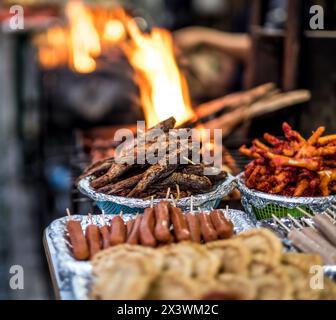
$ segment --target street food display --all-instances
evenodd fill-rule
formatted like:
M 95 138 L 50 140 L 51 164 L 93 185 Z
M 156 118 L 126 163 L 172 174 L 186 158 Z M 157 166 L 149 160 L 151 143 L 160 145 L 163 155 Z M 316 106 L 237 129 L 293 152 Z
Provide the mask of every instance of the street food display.
M 80 298 L 101 299 L 226 299 L 242 300 L 259 299 L 336 299 L 336 284 L 329 277 L 334 278 L 336 273 L 335 213 L 331 211 L 315 215 L 305 212 L 305 217 L 300 219 L 290 215 L 286 218 L 278 218 L 274 215 L 272 220 L 236 229 L 236 224 L 249 218 L 237 210 L 237 216 L 228 215 L 226 210 L 211 210 L 207 212 L 183 212 L 174 206 L 174 202 L 165 200 L 156 205 L 145 209 L 144 214 L 132 215 L 104 215 L 72 216 L 68 211 L 69 217 L 62 218 L 61 229 L 51 229 L 59 235 L 60 230 L 64 230 L 65 247 L 61 245 L 58 235 L 55 239 L 61 253 L 58 259 L 73 259 L 71 263 L 62 263 L 70 270 L 69 275 L 78 274 L 83 280 L 82 289 L 77 289 L 77 294 L 85 289 Z M 325 272 L 323 289 L 311 287 L 312 267 L 321 269 Z M 88 263 L 93 269 L 84 268 Z
M 102 216 L 99 226 L 94 223 L 91 216 L 89 216 L 90 222 L 83 232 L 80 221 L 75 221 L 69 213 L 69 219 L 66 224 L 71 250 L 74 257 L 78 260 L 85 260 L 92 259 L 96 253 L 111 246 L 112 247 L 121 244 L 140 245 L 146 247 L 158 247 L 177 242 L 190 241 L 194 243 L 206 243 L 220 239 L 227 239 L 233 236 L 234 232 L 234 226 L 232 222 L 225 217 L 224 210 L 213 210 L 209 213 L 201 212 L 183 214 L 181 210 L 167 201 L 162 201 L 154 207 L 146 208 L 143 215 L 138 215 L 128 221 L 124 221 L 122 215 L 116 215 L 111 219 L 109 224 L 105 223 L 105 219 Z
M 264 140 L 269 144 L 267 145 L 258 139 L 253 140 L 252 146 L 248 148 L 244 145 L 240 148 L 240 152 L 255 159 L 246 166 L 244 175 L 245 183 L 248 188 L 272 194 L 297 197 L 310 197 L 327 196 L 336 194 L 336 135 L 329 135 L 323 136 L 325 128 L 320 126 L 307 140 L 298 132 L 292 129 L 288 123 L 284 123 L 282 128 L 286 139 L 280 139 L 267 133 L 264 134 Z
M 191 195 L 205 193 L 227 178 L 227 173 L 209 164 L 203 163 L 200 155 L 201 163 L 197 164 L 193 163 L 189 158 L 195 149 L 190 137 L 185 146 L 180 143 L 175 147 L 170 145 L 171 141 L 169 136 L 174 134 L 175 119 L 172 117 L 158 124 L 154 127 L 146 131 L 144 138 L 149 137 L 153 134 L 154 130 L 159 129 L 163 132 L 162 136 L 153 137 L 144 147 L 145 151 L 158 156 L 158 161 L 154 164 L 148 163 L 147 156 L 144 164 L 130 164 L 126 162 L 115 162 L 114 158 L 108 158 L 97 162 L 89 166 L 79 178 L 92 177 L 91 185 L 97 192 L 109 195 L 115 195 L 124 197 L 141 198 L 145 198 L 153 195 L 157 198 L 164 198 L 166 195 L 166 191 L 169 187 L 175 198 L 180 198 L 187 197 Z M 128 150 L 124 150 L 126 155 L 129 150 L 133 154 L 137 148 L 138 142 L 136 138 L 133 145 Z M 173 157 L 178 161 L 169 161 Z M 186 153 L 189 157 L 181 157 Z
M 227 179 L 240 189 L 240 180 L 244 183 L 245 189 L 261 191 L 272 197 L 291 199 L 324 199 L 336 193 L 336 135 L 323 136 L 324 127 L 319 127 L 307 140 L 285 122 L 283 128 L 285 140 L 268 134 L 264 135 L 265 143 L 258 139 L 254 140 L 251 147 L 241 146 L 240 152 L 255 159 L 246 166 L 243 178 L 230 176 L 224 171 L 218 171 L 215 175 L 205 174 L 211 165 L 205 163 L 195 164 L 189 158 L 193 145 L 187 140 L 187 163 L 168 164 L 166 151 L 157 164 L 141 164 L 116 163 L 113 157 L 96 162 L 87 168 L 79 179 L 87 179 L 91 187 L 104 195 L 115 195 L 132 198 L 151 199 L 137 214 L 121 214 L 106 215 L 103 210 L 101 215 L 72 216 L 68 210 L 68 216 L 56 233 L 58 238 L 60 230 L 65 239 L 65 246 L 60 245 L 56 251 L 61 249 L 60 260 L 67 256 L 68 262 L 61 264 L 70 269 L 69 276 L 78 275 L 81 285 L 74 289 L 81 299 L 175 299 L 206 299 L 245 300 L 336 299 L 336 285 L 333 280 L 336 274 L 336 217 L 332 199 L 326 211 L 317 213 L 309 207 L 299 206 L 291 207 L 303 214 L 302 218 L 295 218 L 289 213 L 284 217 L 271 213 L 269 218 L 256 223 L 251 212 L 247 214 L 239 211 L 238 219 L 229 215 L 229 210 L 197 207 L 194 211 L 193 197 L 195 193 L 207 197 L 207 191 Z M 170 118 L 145 132 L 145 136 L 151 134 L 155 128 L 161 129 L 166 139 L 175 125 L 175 118 Z M 322 270 L 324 285 L 322 289 L 311 287 L 312 267 Z M 159 152 L 157 139 L 145 144 L 145 149 Z M 190 196 L 189 211 L 180 206 L 178 200 Z M 254 221 L 246 228 L 236 228 L 240 221 Z M 175 151 L 178 156 L 185 147 L 180 144 Z M 163 148 L 169 146 L 169 138 Z M 138 142 L 135 138 L 133 151 Z
M 93 282 L 90 295 L 91 299 L 166 299 L 228 299 L 232 300 L 269 299 L 336 299 L 336 284 L 325 278 L 325 289 L 314 289 L 310 287 L 310 267 L 322 265 L 322 259 L 317 255 L 311 255 L 296 253 L 283 253 L 283 247 L 277 236 L 267 229 L 254 229 L 247 232 L 242 233 L 229 240 L 218 240 L 204 245 L 191 242 L 184 242 L 169 245 L 155 249 L 138 245 L 124 244 L 108 248 L 95 255 L 92 261 L 93 271 Z

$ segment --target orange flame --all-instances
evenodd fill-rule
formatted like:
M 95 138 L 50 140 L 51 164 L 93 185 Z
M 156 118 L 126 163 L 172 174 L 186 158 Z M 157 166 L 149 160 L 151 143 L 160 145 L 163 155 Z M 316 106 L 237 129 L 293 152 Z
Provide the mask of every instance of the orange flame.
M 41 64 L 47 68 L 54 68 L 60 65 L 66 64 L 68 60 L 68 52 L 65 46 L 67 40 L 68 34 L 63 28 L 58 26 L 55 26 L 48 29 L 46 33 L 42 35 L 35 39 L 36 44 L 39 46 L 38 54 L 38 58 Z
M 129 44 L 124 46 L 125 51 L 130 63 L 136 71 L 136 79 L 140 89 L 141 100 L 144 110 L 147 128 L 153 126 L 159 122 L 173 115 L 179 125 L 191 119 L 195 116 L 191 106 L 188 88 L 185 79 L 179 70 L 175 60 L 171 34 L 166 30 L 157 28 L 153 28 L 150 34 L 145 34 L 140 31 L 134 20 L 129 18 L 126 23 L 126 27 L 129 33 L 131 40 Z
M 117 20 L 111 19 L 106 24 L 104 29 L 103 38 L 106 42 L 114 44 L 120 42 L 124 40 L 126 35 L 125 30 L 123 23 Z
M 96 67 L 96 63 L 93 57 L 99 56 L 101 49 L 99 36 L 95 28 L 93 18 L 89 10 L 85 7 L 81 1 L 71 1 L 67 3 L 66 10 L 66 14 L 70 23 L 70 46 L 72 53 L 72 61 L 71 65 L 78 73 L 88 73 L 94 71 Z
M 67 3 L 65 11 L 69 22 L 69 28 L 57 27 L 51 28 L 44 34 L 39 37 L 36 42 L 39 49 L 39 62 L 46 68 L 52 68 L 68 63 L 72 70 L 81 73 L 90 73 L 96 69 L 96 59 L 102 51 L 116 44 L 123 49 L 130 63 L 135 70 L 147 126 L 150 127 L 171 116 L 175 117 L 178 125 L 194 118 L 195 114 L 192 109 L 187 84 L 177 65 L 174 54 L 172 37 L 169 31 L 163 29 L 155 28 L 148 34 L 141 31 L 134 20 L 120 7 L 110 10 L 103 8 L 95 9 L 87 7 L 79 0 L 72 0 Z

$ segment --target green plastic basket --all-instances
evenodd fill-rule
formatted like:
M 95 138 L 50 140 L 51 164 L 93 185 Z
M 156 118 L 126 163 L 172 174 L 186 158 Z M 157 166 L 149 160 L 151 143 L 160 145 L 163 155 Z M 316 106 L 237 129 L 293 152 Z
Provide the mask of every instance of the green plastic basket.
M 257 219 L 258 220 L 271 219 L 273 214 L 274 215 L 279 218 L 287 217 L 289 213 L 292 217 L 299 218 L 304 216 L 304 215 L 301 211 L 296 208 L 291 209 L 274 204 L 270 204 L 268 205 L 267 205 L 263 208 L 259 208 L 253 207 L 253 211 Z M 309 213 L 313 213 L 312 212 L 308 207 L 304 206 L 299 207 Z

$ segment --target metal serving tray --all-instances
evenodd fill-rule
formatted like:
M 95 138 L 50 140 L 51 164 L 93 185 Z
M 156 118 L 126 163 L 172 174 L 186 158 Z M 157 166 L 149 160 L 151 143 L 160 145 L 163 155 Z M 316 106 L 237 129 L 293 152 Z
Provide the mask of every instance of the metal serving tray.
M 92 268 L 90 262 L 86 261 L 77 261 L 72 256 L 66 234 L 66 222 L 69 217 L 64 217 L 54 221 L 45 229 L 43 239 L 44 246 L 49 266 L 53 286 L 56 298 L 64 300 L 83 300 L 88 299 L 88 293 L 90 288 L 90 284 L 92 280 Z M 226 217 L 232 221 L 234 225 L 236 234 L 256 227 L 254 223 L 248 215 L 242 211 L 229 209 Z M 73 218 L 81 222 L 83 229 L 90 223 L 88 216 L 74 215 Z M 92 218 L 95 224 L 100 225 L 100 215 L 94 215 Z M 123 214 L 125 221 L 127 221 L 135 216 L 131 214 Z M 114 215 L 105 215 L 105 222 L 108 222 Z M 207 213 L 210 211 L 202 211 Z

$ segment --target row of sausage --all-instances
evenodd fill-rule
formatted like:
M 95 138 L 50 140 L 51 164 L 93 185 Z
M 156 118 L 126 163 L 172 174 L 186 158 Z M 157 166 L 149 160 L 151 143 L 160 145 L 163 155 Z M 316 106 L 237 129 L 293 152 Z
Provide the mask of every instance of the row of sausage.
M 192 212 L 185 214 L 178 208 L 172 205 L 167 201 L 161 201 L 158 205 L 145 209 L 143 215 L 138 214 L 135 218 L 125 222 L 121 214 L 113 217 L 107 225 L 102 218 L 101 227 L 92 222 L 87 226 L 84 233 L 81 223 L 71 218 L 67 221 L 67 228 L 69 239 L 74 257 L 78 260 L 85 260 L 90 259 L 98 252 L 103 249 L 116 245 L 125 243 L 132 244 L 139 244 L 150 247 L 156 247 L 175 242 L 188 241 L 199 243 L 205 243 L 217 240 L 230 238 L 234 233 L 234 226 L 231 221 L 226 218 L 222 210 L 214 210 L 209 213 L 200 212 L 196 214 Z

